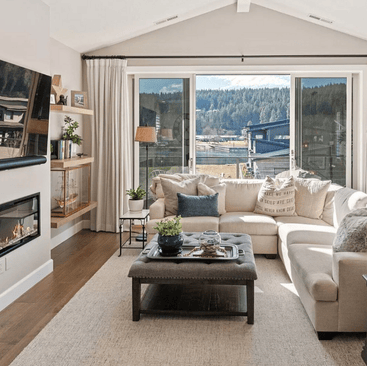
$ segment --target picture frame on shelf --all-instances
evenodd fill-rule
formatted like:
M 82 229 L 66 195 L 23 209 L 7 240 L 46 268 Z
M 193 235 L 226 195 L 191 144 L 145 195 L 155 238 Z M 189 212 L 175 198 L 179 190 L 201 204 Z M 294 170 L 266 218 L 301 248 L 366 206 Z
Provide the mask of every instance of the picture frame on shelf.
M 88 108 L 88 96 L 87 92 L 80 91 L 76 91 L 72 90 L 71 93 L 71 106 L 74 107 L 86 109 Z
M 55 105 L 56 103 L 56 101 L 55 94 L 51 94 L 50 97 L 50 104 Z

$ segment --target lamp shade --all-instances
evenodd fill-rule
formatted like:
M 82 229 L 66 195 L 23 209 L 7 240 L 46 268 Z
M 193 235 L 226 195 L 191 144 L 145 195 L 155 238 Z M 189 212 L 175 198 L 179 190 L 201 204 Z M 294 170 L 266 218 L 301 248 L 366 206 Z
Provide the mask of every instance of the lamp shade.
M 171 129 L 161 129 L 161 134 L 162 138 L 166 139 L 167 140 L 173 140 L 173 130 Z
M 138 126 L 136 131 L 135 140 L 137 142 L 154 143 L 157 141 L 156 136 L 156 131 L 155 127 L 142 126 Z

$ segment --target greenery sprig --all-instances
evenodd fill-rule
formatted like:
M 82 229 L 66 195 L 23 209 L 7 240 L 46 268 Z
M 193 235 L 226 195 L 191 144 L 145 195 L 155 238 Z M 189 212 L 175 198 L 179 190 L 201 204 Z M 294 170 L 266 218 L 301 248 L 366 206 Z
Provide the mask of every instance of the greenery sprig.
M 146 195 L 146 191 L 143 189 L 142 189 L 140 185 L 135 189 L 126 190 L 126 194 L 130 196 L 132 200 L 140 200 Z
M 65 140 L 70 140 L 74 143 L 80 146 L 82 142 L 82 140 L 81 136 L 75 133 L 76 129 L 79 127 L 79 123 L 68 116 L 65 116 L 64 121 L 65 122 L 64 133 L 62 139 Z
M 179 216 L 172 219 L 168 219 L 162 220 L 156 224 L 156 225 L 153 229 L 157 230 L 160 235 L 165 236 L 174 236 L 179 235 L 182 231 L 182 223 L 180 222 L 181 216 Z

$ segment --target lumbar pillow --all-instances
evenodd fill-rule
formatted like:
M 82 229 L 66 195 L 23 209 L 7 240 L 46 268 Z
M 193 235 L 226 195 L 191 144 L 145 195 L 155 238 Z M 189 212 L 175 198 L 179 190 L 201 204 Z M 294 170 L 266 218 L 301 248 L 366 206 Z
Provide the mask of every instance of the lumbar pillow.
M 177 216 L 185 217 L 200 216 L 219 216 L 218 209 L 218 192 L 212 195 L 196 196 L 188 195 L 180 193 L 177 193 L 178 199 L 178 207 Z
M 224 214 L 226 213 L 225 204 L 226 185 L 227 184 L 223 183 L 216 185 L 210 187 L 203 183 L 198 182 L 198 195 L 200 196 L 209 195 L 213 195 L 218 192 L 218 211 L 220 215 Z
M 272 179 L 271 177 L 267 176 L 258 194 L 254 212 L 257 213 L 273 216 L 292 216 L 295 212 L 295 188 L 294 179 L 292 176 L 284 180 L 276 179 Z
M 297 178 L 295 182 L 295 186 L 296 190 L 295 195 L 295 201 L 296 211 L 297 215 L 306 217 L 314 219 L 319 219 L 323 212 L 326 196 L 331 183 L 331 181 L 322 181 L 314 179 L 301 179 Z
M 367 209 L 361 208 L 353 211 L 346 215 L 342 220 L 335 236 L 333 244 L 333 248 L 334 252 L 367 252 Z
M 189 195 L 197 195 L 197 185 L 199 181 L 199 178 L 190 179 L 179 182 L 173 181 L 169 179 L 161 178 L 161 183 L 164 195 L 165 205 L 165 215 L 167 216 L 172 215 L 176 215 L 177 213 L 178 204 L 177 193 L 183 193 Z

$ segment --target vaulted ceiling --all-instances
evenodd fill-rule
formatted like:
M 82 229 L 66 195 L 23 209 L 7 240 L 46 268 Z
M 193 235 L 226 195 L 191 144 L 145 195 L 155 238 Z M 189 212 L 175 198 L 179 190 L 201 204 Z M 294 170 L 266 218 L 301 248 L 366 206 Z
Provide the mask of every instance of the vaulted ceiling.
M 51 22 L 51 37 L 82 53 L 117 43 L 191 18 L 232 4 L 237 2 L 237 11 L 251 13 L 251 4 L 255 4 L 360 38 L 367 41 L 367 7 L 366 0 L 235 0 L 98 0 L 42 0 L 50 6 Z

